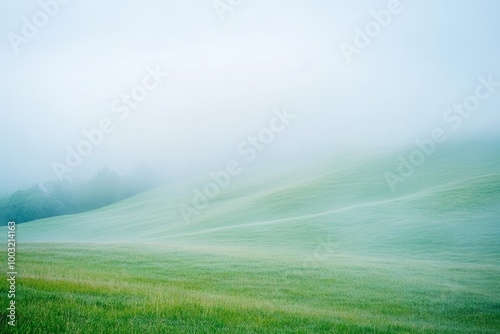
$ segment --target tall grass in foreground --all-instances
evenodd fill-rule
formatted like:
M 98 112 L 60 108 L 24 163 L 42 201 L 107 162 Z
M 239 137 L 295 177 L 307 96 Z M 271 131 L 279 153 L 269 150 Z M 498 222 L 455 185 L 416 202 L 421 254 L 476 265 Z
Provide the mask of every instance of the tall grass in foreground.
M 2 307 L 2 332 L 33 333 L 417 333 L 497 333 L 500 326 L 499 267 L 494 265 L 481 265 L 426 261 L 386 261 L 368 258 L 336 256 L 335 260 L 317 267 L 306 268 L 292 258 L 265 259 L 237 256 L 215 255 L 150 248 L 124 246 L 49 244 L 29 244 L 23 246 L 18 257 L 22 273 L 18 282 L 17 325 L 15 331 L 6 324 L 5 307 Z M 1 294 L 6 294 L 6 285 L 3 281 Z

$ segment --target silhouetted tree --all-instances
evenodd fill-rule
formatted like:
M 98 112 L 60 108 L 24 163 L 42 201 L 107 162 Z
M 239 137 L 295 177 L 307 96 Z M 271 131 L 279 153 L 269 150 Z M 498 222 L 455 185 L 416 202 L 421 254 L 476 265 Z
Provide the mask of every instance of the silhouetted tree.
M 21 223 L 37 219 L 60 215 L 82 212 L 106 206 L 151 188 L 158 182 L 149 167 L 144 164 L 139 164 L 132 174 L 123 177 L 106 167 L 99 170 L 90 181 L 80 182 L 73 180 L 52 180 L 43 183 L 43 187 L 37 184 L 27 189 L 17 191 L 0 199 L 0 217 L 2 226 L 11 220 Z

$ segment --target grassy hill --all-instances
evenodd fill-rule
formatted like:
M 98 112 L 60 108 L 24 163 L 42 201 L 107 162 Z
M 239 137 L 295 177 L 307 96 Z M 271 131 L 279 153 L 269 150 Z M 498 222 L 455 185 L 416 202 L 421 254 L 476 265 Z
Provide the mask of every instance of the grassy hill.
M 270 171 L 238 176 L 203 210 L 186 222 L 180 213 L 179 204 L 191 204 L 194 187 L 202 188 L 209 179 L 160 187 L 104 208 L 81 214 L 51 218 L 18 225 L 18 331 L 24 333 L 317 333 L 499 333 L 500 326 L 500 144 L 469 143 L 441 147 L 392 191 L 385 179 L 384 172 L 397 170 L 399 156 L 406 156 L 413 148 L 397 153 L 385 153 L 335 159 L 317 166 L 279 172 Z M 6 244 L 6 228 L 1 228 L 0 239 Z M 3 282 L 1 294 L 6 294 L 7 286 Z

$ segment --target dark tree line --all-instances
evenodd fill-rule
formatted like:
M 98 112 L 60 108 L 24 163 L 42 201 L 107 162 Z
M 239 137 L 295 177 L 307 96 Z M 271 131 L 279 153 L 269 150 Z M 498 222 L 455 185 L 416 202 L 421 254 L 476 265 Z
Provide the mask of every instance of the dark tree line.
M 87 181 L 69 180 L 53 180 L 34 185 L 26 189 L 19 190 L 0 199 L 0 225 L 6 225 L 8 221 L 15 221 L 21 223 L 43 218 L 88 211 L 109 205 L 154 187 L 158 182 L 150 168 L 142 164 L 137 166 L 134 172 L 125 176 L 121 176 L 108 168 L 103 168 L 96 173 L 93 178 Z

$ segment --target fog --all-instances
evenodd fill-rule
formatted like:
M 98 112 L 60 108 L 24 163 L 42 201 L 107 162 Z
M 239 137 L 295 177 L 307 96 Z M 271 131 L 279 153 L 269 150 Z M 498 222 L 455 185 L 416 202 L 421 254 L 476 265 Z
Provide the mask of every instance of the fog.
M 54 162 L 67 165 L 68 148 L 73 149 L 86 138 L 82 132 L 100 128 L 103 120 L 108 120 L 108 133 L 93 138 L 99 143 L 92 146 L 89 154 L 64 173 L 64 177 L 87 177 L 105 165 L 124 174 L 141 161 L 162 170 L 173 179 L 206 173 L 239 155 L 238 148 L 245 139 L 268 126 L 278 110 L 294 116 L 258 156 L 259 163 L 282 162 L 328 156 L 351 150 L 403 146 L 430 135 L 433 129 L 443 125 L 445 111 L 475 92 L 481 77 L 500 81 L 499 3 L 494 1 L 400 1 L 398 10 L 368 45 L 347 57 L 341 46 L 354 43 L 357 27 L 364 29 L 367 23 L 374 20 L 372 11 L 388 10 L 390 1 L 273 1 L 165 1 L 153 0 L 139 1 L 97 0 L 57 2 L 47 23 L 29 38 L 23 35 L 24 17 L 33 24 L 33 17 L 49 0 L 39 1 L 4 1 L 0 6 L 1 62 L 0 103 L 1 167 L 0 190 L 4 192 L 59 176 L 54 170 Z M 450 136 L 454 138 L 478 138 L 495 136 L 500 128 L 500 89 L 480 102 L 479 106 Z M 146 81 L 151 88 L 145 98 L 132 107 L 120 100 Z M 162 73 L 156 82 L 151 72 Z

